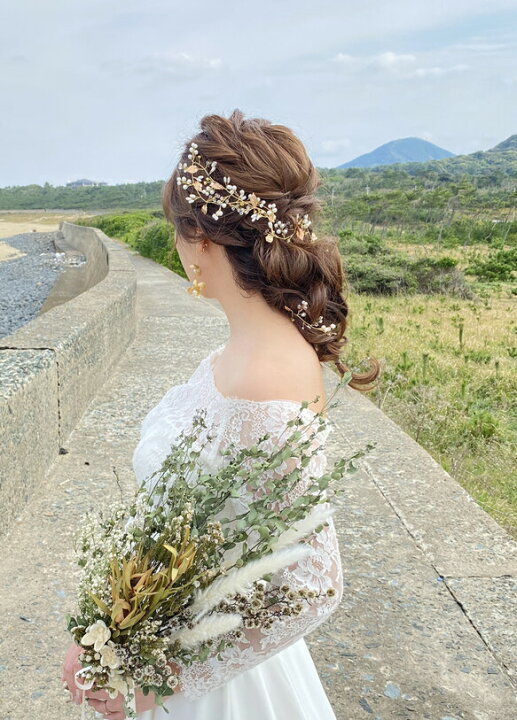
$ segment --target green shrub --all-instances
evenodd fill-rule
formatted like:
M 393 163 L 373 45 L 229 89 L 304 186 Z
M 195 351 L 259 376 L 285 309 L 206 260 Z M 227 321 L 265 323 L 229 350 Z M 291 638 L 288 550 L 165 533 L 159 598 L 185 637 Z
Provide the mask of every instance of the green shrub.
M 499 430 L 499 421 L 492 413 L 486 410 L 480 409 L 473 412 L 467 421 L 466 426 L 473 438 L 490 438 L 495 436 Z
M 416 281 L 406 269 L 393 263 L 387 263 L 384 259 L 380 259 L 358 255 L 351 255 L 344 258 L 344 267 L 347 278 L 354 291 L 360 293 L 383 294 L 390 295 L 416 288 Z
M 125 242 L 131 247 L 135 247 L 136 240 L 142 228 L 147 224 L 154 221 L 157 217 L 157 212 L 141 211 L 130 211 L 112 215 L 101 215 L 79 221 L 76 223 L 83 225 L 97 227 L 107 235 L 121 240 Z M 163 218 L 163 213 L 159 213 Z
M 373 234 L 366 235 L 360 234 L 354 234 L 350 229 L 346 229 L 338 231 L 338 243 L 342 251 L 350 254 L 377 255 L 386 251 L 386 246 L 382 241 L 379 235 Z
M 510 281 L 514 279 L 513 273 L 517 271 L 517 248 L 501 249 L 491 253 L 486 259 L 476 259 L 466 270 L 467 273 L 474 275 L 481 280 L 490 281 Z
M 156 262 L 165 266 L 184 277 L 187 277 L 184 270 L 174 244 L 174 231 L 172 226 L 164 220 L 157 220 L 144 226 L 141 230 L 137 238 L 135 248 L 140 254 L 153 260 Z
M 338 244 L 344 259 L 344 267 L 348 281 L 355 292 L 390 295 L 402 292 L 414 292 L 452 294 L 464 298 L 470 298 L 474 295 L 467 285 L 462 274 L 456 267 L 458 261 L 448 256 L 437 258 L 412 258 L 400 252 L 392 250 L 384 243 L 378 234 L 357 234 L 348 229 L 339 231 Z
M 135 248 L 142 256 L 147 257 L 160 264 L 165 264 L 166 256 L 171 246 L 171 227 L 163 220 L 156 220 L 145 225 L 140 229 L 135 241 Z

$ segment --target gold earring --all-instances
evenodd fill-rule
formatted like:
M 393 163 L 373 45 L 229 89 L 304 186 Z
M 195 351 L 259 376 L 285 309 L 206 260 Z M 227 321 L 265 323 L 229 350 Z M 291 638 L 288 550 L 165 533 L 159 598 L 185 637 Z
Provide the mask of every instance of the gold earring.
M 202 292 L 201 292 L 205 285 L 204 281 L 199 281 L 198 278 L 201 271 L 199 266 L 196 264 L 190 264 L 189 267 L 193 269 L 196 276 L 192 282 L 192 285 L 188 286 L 186 289 L 187 292 L 197 297 L 201 296 Z

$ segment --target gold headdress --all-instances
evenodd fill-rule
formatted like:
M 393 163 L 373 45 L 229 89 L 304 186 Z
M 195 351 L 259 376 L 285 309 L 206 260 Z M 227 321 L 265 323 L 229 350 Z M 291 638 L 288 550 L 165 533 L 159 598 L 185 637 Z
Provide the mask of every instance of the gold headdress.
M 178 164 L 178 170 L 191 176 L 187 177 L 183 174 L 177 177 L 177 184 L 185 190 L 193 189 L 185 199 L 190 203 L 202 200 L 201 212 L 208 215 L 208 204 L 214 204 L 220 207 L 211 215 L 216 220 L 223 215 L 223 208 L 235 209 L 240 215 L 247 215 L 250 211 L 252 221 L 262 218 L 268 218 L 268 229 L 265 239 L 270 243 L 278 237 L 287 242 L 291 242 L 293 238 L 303 239 L 305 233 L 309 231 L 311 221 L 306 213 L 302 218 L 297 213 L 293 231 L 288 236 L 288 224 L 277 219 L 277 208 L 275 203 L 267 203 L 254 193 L 247 194 L 242 188 L 237 192 L 237 186 L 230 184 L 230 177 L 223 177 L 224 186 L 210 176 L 217 165 L 217 161 L 203 163 L 195 142 L 190 144 L 188 157 L 190 164 L 186 162 Z M 308 310 L 308 302 L 303 300 L 297 306 L 296 313 L 285 304 L 284 309 L 290 311 L 293 323 L 297 317 L 302 323 L 301 329 L 308 328 L 319 331 L 329 336 L 337 335 L 335 324 L 325 325 L 321 315 L 316 323 L 310 323 L 305 320 Z M 187 291 L 199 297 L 204 283 L 200 283 L 197 277 Z M 310 241 L 315 242 L 318 238 L 311 230 Z M 196 265 L 191 265 L 198 274 L 200 268 Z M 227 190 L 225 194 L 218 192 Z
M 197 191 L 188 195 L 186 199 L 190 203 L 200 200 L 203 202 L 201 209 L 204 214 L 208 214 L 208 204 L 214 204 L 219 205 L 219 209 L 211 215 L 216 221 L 223 213 L 223 208 L 228 207 L 234 209 L 241 215 L 246 215 L 252 211 L 251 222 L 263 217 L 268 220 L 268 229 L 265 239 L 270 243 L 279 237 L 289 243 L 295 236 L 300 240 L 309 229 L 311 221 L 306 213 L 301 219 L 297 212 L 293 231 L 288 235 L 288 225 L 293 223 L 286 223 L 277 219 L 277 208 L 275 203 L 267 203 L 254 193 L 247 194 L 241 188 L 237 193 L 237 186 L 230 184 L 230 177 L 223 177 L 224 186 L 210 176 L 217 165 L 217 161 L 202 163 L 201 156 L 197 149 L 197 143 L 191 143 L 188 156 L 190 164 L 185 162 L 178 165 L 178 170 L 191 176 L 182 175 L 177 178 L 177 184 L 186 190 L 192 189 Z M 309 240 L 314 243 L 318 237 L 311 231 Z M 227 190 L 225 193 L 218 192 Z

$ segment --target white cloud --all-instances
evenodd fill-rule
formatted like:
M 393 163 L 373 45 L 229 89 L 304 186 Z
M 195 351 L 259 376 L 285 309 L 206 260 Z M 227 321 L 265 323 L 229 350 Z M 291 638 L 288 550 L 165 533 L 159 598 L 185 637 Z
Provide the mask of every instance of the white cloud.
M 388 51 L 373 57 L 371 63 L 381 68 L 386 69 L 404 67 L 415 62 L 417 58 L 412 54 L 398 54 L 391 51 Z
M 334 58 L 334 61 L 341 64 L 346 65 L 350 65 L 356 62 L 356 58 L 349 54 L 339 52 Z
M 416 69 L 410 73 L 409 77 L 419 77 L 419 78 L 432 76 L 436 77 L 464 71 L 468 69 L 470 65 L 464 64 L 458 64 L 451 67 L 444 67 L 436 66 Z
M 151 53 L 124 63 L 117 59 L 106 60 L 99 65 L 104 69 L 111 69 L 118 75 L 121 71 L 127 74 L 137 74 L 152 77 L 164 77 L 179 80 L 189 80 L 202 76 L 206 73 L 220 69 L 223 65 L 222 59 L 217 57 L 211 58 L 206 58 L 184 52 L 173 52 L 165 51 Z
M 416 56 L 413 54 L 399 54 L 391 51 L 387 51 L 382 53 L 374 55 L 353 55 L 346 53 L 339 52 L 331 59 L 338 67 L 350 70 L 359 70 L 375 68 L 384 71 L 389 71 L 398 70 L 416 63 Z

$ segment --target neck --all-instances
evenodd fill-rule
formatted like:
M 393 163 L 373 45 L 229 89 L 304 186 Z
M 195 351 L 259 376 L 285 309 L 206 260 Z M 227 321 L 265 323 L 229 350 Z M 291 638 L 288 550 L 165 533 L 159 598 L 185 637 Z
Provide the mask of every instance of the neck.
M 227 345 L 239 344 L 251 350 L 272 342 L 275 337 L 292 335 L 299 336 L 299 332 L 291 321 L 289 312 L 284 310 L 284 314 L 268 305 L 262 295 L 258 294 L 248 297 L 243 297 L 239 292 L 219 298 L 220 303 L 228 319 L 230 330 L 230 338 Z

